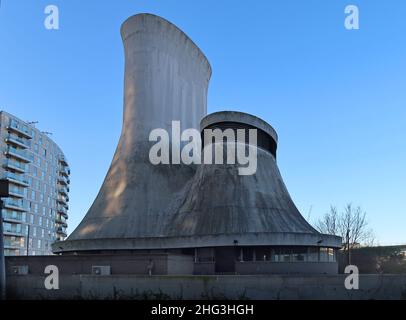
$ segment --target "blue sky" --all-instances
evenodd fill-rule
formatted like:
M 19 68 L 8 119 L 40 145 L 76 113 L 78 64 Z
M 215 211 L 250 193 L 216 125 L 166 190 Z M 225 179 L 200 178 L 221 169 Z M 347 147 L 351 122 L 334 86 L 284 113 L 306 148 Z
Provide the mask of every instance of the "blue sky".
M 278 164 L 292 197 L 304 216 L 313 222 L 327 211 L 332 204 L 342 208 L 348 201 L 363 207 L 380 244 L 406 243 L 406 40 L 406 2 L 402 0 L 328 1 L 323 0 L 253 1 L 119 0 L 115 1 L 77 0 L 2 0 L 0 11 L 0 108 L 26 120 L 39 121 L 38 129 L 53 132 L 52 138 L 62 147 L 70 162 L 72 173 L 69 232 L 78 224 L 94 200 L 112 159 L 121 128 L 123 92 L 123 51 L 119 30 L 121 24 L 127 17 L 140 12 L 154 13 L 168 19 L 187 33 L 199 46 L 211 62 L 213 74 L 209 90 L 208 111 L 237 110 L 254 114 L 269 122 L 279 133 Z M 344 28 L 344 7 L 349 4 L 358 5 L 360 12 L 360 30 L 349 31 Z M 50 4 L 58 5 L 60 13 L 60 30 L 49 31 L 44 28 L 44 8 Z

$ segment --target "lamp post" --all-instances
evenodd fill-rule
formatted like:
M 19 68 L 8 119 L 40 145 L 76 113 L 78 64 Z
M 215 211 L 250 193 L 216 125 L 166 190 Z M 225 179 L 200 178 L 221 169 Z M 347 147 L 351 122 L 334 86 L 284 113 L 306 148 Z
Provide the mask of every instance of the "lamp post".
M 9 195 L 9 183 L 6 179 L 1 179 L 0 182 L 0 300 L 5 300 L 6 298 L 6 275 L 5 264 L 4 247 L 3 224 L 3 217 L 2 213 L 3 205 L 3 201 L 1 198 L 10 196 Z

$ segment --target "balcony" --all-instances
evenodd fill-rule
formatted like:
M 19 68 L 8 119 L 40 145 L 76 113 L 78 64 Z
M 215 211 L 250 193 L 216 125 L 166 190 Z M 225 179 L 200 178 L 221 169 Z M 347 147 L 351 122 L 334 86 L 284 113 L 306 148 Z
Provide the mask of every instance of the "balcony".
M 22 186 L 27 187 L 29 186 L 29 182 L 28 181 L 24 175 L 18 175 L 14 173 L 7 171 L 6 171 L 3 176 L 3 178 L 15 184 L 21 185 Z
M 69 201 L 68 197 L 63 196 L 59 195 L 58 194 L 57 200 L 58 202 L 64 205 L 67 205 L 68 200 Z
M 69 177 L 70 173 L 70 169 L 68 167 L 60 166 L 59 165 L 58 170 L 60 174 L 61 175 L 67 177 Z
M 66 177 L 61 175 L 59 175 L 57 181 L 58 179 L 58 183 L 62 185 L 66 186 L 70 184 L 70 180 Z
M 4 210 L 3 213 L 3 217 L 4 221 L 6 221 L 16 223 L 21 223 L 25 222 L 25 218 L 22 212 L 12 211 L 8 210 Z
M 6 159 L 4 163 L 4 167 L 11 169 L 20 173 L 24 173 L 26 172 L 28 168 L 26 164 L 10 159 Z
M 58 234 L 63 236 L 64 237 L 68 236 L 67 235 L 66 230 L 62 227 L 58 227 L 56 231 L 57 233 Z
M 18 146 L 22 148 L 26 149 L 30 147 L 30 142 L 27 140 L 11 134 L 10 134 L 6 137 L 5 141 L 8 143 L 10 143 Z
M 55 221 L 56 223 L 61 225 L 66 228 L 67 227 L 67 223 L 66 219 L 62 216 L 60 216 L 60 215 L 56 217 Z
M 69 192 L 68 188 L 64 187 L 59 187 L 58 189 L 58 193 L 65 196 L 68 196 L 68 192 Z
M 5 198 L 3 201 L 4 204 L 4 208 L 6 208 L 10 209 L 24 212 L 27 211 L 27 207 L 26 203 L 24 203 L 22 199 Z
M 20 198 L 24 198 L 25 196 L 24 189 L 11 185 L 10 184 L 9 193 L 10 195 L 16 197 Z
M 3 229 L 4 235 L 8 235 L 21 237 L 25 236 L 23 230 L 21 226 L 21 224 L 16 224 L 4 223 L 4 231 Z
M 68 163 L 65 157 L 66 156 L 60 155 L 58 161 L 59 159 L 59 163 L 63 166 L 68 167 Z
M 32 162 L 33 160 L 33 155 L 25 150 L 20 149 L 10 146 L 8 146 L 5 152 L 5 154 L 11 156 L 27 163 Z
M 57 212 L 66 216 L 67 216 L 67 211 L 66 207 L 58 204 L 57 208 Z
M 16 249 L 24 247 L 21 243 L 21 242 L 16 240 L 12 240 L 4 239 L 4 248 L 7 249 Z
M 33 134 L 31 129 L 29 129 L 26 125 L 22 125 L 17 122 L 16 120 L 12 119 L 11 118 L 9 125 L 7 126 L 7 130 L 16 132 L 28 139 L 32 139 L 33 138 Z

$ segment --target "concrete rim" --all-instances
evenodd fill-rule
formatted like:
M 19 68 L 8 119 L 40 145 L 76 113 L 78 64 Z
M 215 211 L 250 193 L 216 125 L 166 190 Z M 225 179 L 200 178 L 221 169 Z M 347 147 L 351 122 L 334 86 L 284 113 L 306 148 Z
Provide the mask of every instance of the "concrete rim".
M 202 131 L 209 126 L 216 123 L 223 122 L 235 122 L 243 124 L 247 124 L 262 130 L 272 137 L 277 144 L 278 140 L 278 136 L 277 133 L 273 127 L 265 121 L 260 118 L 250 114 L 242 112 L 236 111 L 219 111 L 210 114 L 206 116 L 201 120 L 200 127 L 201 131 Z

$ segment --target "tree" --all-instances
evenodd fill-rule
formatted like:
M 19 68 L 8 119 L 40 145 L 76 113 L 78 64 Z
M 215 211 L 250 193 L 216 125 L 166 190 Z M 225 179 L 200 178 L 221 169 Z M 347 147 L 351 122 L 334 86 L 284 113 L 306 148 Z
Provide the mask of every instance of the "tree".
M 375 238 L 372 230 L 368 227 L 368 223 L 366 217 L 366 213 L 359 206 L 354 208 L 350 202 L 342 212 L 338 213 L 336 207 L 331 206 L 329 212 L 316 222 L 315 226 L 318 231 L 325 234 L 337 235 L 342 237 L 345 251 L 347 252 L 348 260 L 350 265 L 350 250 L 355 247 L 360 245 L 371 246 L 374 244 Z

